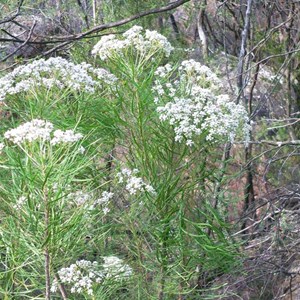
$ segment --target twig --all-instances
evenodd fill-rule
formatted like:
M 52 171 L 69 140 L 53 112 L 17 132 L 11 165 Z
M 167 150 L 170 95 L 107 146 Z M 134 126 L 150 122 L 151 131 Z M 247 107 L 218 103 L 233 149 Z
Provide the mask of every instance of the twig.
M 75 41 L 77 41 L 85 37 L 98 32 L 108 29 L 117 27 L 131 22 L 135 20 L 149 15 L 156 14 L 168 11 L 178 7 L 192 0 L 179 0 L 174 2 L 173 2 L 163 7 L 157 8 L 142 12 L 121 20 L 104 24 L 102 24 L 98 26 L 96 26 L 91 29 L 79 34 L 75 35 L 68 36 L 62 37 L 62 40 L 66 40 L 65 41 L 53 48 L 43 53 L 44 56 L 50 55 L 50 54 L 67 45 Z
M 267 130 L 271 130 L 275 129 L 282 128 L 294 125 L 299 122 L 300 122 L 300 119 L 299 118 L 294 121 L 294 122 L 278 126 L 274 126 L 274 127 L 267 128 Z
M 197 15 L 197 26 L 198 34 L 200 41 L 202 50 L 203 58 L 206 59 L 208 54 L 208 51 L 207 38 L 203 28 L 203 20 L 205 12 L 205 8 L 202 6 L 205 6 L 205 0 L 204 3 L 200 3 L 200 7 L 199 11 Z
M 33 31 L 36 25 L 36 20 L 35 20 L 31 28 L 25 41 L 11 53 L 3 58 L 3 59 L 0 60 L 0 62 L 4 62 L 5 61 L 11 57 L 26 45 L 31 38 L 33 33 Z
M 13 21 L 20 13 L 21 8 L 23 4 L 24 0 L 20 0 L 18 5 L 16 13 L 13 16 L 5 18 L 1 21 L 0 20 L 0 25 L 6 23 Z
M 56 275 L 56 272 L 54 276 L 56 281 L 57 281 L 60 292 L 63 300 L 67 300 L 67 295 L 64 285 L 61 283 L 59 278 L 57 274 Z
M 239 101 L 240 97 L 243 93 L 244 86 L 243 77 L 244 61 L 246 54 L 246 49 L 248 32 L 250 27 L 250 16 L 251 12 L 252 0 L 247 0 L 247 7 L 245 21 L 244 28 L 242 32 L 241 48 L 240 49 L 238 65 L 237 72 L 237 77 L 238 75 L 237 81 L 238 93 L 237 100 L 237 104 Z

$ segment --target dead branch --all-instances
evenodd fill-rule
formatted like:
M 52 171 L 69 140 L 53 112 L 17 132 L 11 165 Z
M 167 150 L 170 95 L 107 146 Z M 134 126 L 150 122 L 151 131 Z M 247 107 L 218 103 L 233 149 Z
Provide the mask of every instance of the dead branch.
M 66 36 L 60 38 L 63 42 L 55 47 L 43 53 L 44 56 L 47 56 L 69 44 L 82 39 L 95 33 L 97 33 L 107 29 L 118 27 L 122 25 L 124 25 L 133 21 L 140 18 L 150 15 L 157 14 L 169 11 L 182 5 L 192 0 L 179 0 L 174 2 L 173 2 L 163 7 L 156 8 L 136 14 L 127 18 L 117 21 L 99 25 L 100 26 L 96 26 L 91 29 L 79 34 L 74 35 Z
M 248 34 L 250 26 L 250 17 L 252 4 L 252 0 L 248 0 L 247 3 L 247 7 L 245 20 L 244 27 L 242 33 L 242 38 L 240 48 L 239 58 L 237 70 L 237 76 L 238 76 L 237 80 L 238 94 L 237 98 L 237 102 L 238 104 L 240 98 L 243 93 L 244 87 L 243 73 L 244 65 L 244 61 L 246 54 L 246 49 Z
M 13 52 L 6 56 L 2 59 L 1 58 L 0 62 L 4 62 L 5 61 L 11 57 L 15 54 L 26 45 L 27 45 L 27 44 L 31 38 L 35 27 L 36 25 L 36 20 L 35 20 L 31 28 L 25 41 L 13 51 Z
M 13 21 L 17 16 L 19 16 L 21 8 L 23 4 L 24 0 L 20 0 L 17 7 L 15 14 L 12 15 L 12 16 L 4 18 L 4 19 L 0 21 L 0 25 L 6 23 Z

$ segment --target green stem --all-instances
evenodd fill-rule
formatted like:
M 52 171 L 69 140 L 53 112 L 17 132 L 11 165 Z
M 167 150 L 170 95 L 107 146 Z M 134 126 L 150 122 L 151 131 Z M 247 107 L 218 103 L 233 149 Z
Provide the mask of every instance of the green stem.
M 46 288 L 45 299 L 47 300 L 51 300 L 51 294 L 50 287 L 51 289 L 50 270 L 50 256 L 48 247 L 46 244 L 44 253 L 45 259 L 45 272 L 46 284 Z M 47 240 L 49 233 L 49 213 L 48 196 L 48 192 L 46 188 L 44 191 L 45 212 L 45 239 Z

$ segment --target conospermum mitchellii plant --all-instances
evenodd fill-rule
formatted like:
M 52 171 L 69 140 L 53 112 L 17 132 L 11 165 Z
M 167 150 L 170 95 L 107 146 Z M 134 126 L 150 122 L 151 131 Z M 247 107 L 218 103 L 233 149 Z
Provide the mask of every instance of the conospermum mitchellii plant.
M 31 297 L 73 299 L 115 299 L 119 296 L 129 295 L 129 300 L 138 297 L 162 299 L 176 299 L 194 293 L 200 270 L 225 272 L 235 257 L 235 251 L 229 240 L 227 231 L 221 228 L 225 223 L 210 204 L 212 184 L 207 174 L 213 176 L 214 168 L 218 168 L 218 162 L 209 151 L 200 151 L 205 147 L 214 150 L 216 145 L 239 138 L 247 143 L 249 131 L 248 118 L 244 107 L 233 103 L 224 92 L 220 81 L 214 72 L 194 60 L 184 61 L 177 68 L 169 64 L 158 67 L 169 56 L 173 48 L 167 39 L 156 31 L 145 30 L 139 26 L 134 26 L 123 34 L 105 36 L 96 44 L 92 52 L 111 72 L 93 67 L 87 63 L 75 64 L 61 58 L 38 60 L 19 68 L 0 79 L 0 99 L 9 107 L 15 102 L 14 110 L 23 116 L 14 120 L 15 124 L 25 120 L 20 126 L 6 131 L 0 141 L 0 151 L 2 186 L 1 202 L 6 212 L 1 220 L 1 236 L 6 243 L 0 243 L 6 260 L 0 267 L 5 269 L 6 279 L 5 296 Z M 133 275 L 135 286 L 128 290 L 120 289 L 129 283 Z M 17 244 L 9 236 L 14 231 Z M 106 138 L 107 128 L 114 133 Z M 109 293 L 115 285 L 117 292 Z M 42 117 L 45 111 L 51 118 Z
M 72 124 L 71 126 L 77 126 L 80 121 L 92 123 L 97 117 L 94 112 L 101 109 L 106 98 L 113 98 L 116 86 L 117 78 L 108 71 L 102 68 L 95 68 L 91 65 L 85 62 L 76 64 L 60 57 L 45 59 L 39 59 L 27 64 L 18 67 L 0 79 L 0 98 L 1 108 L 6 111 L 9 116 L 26 121 L 29 115 L 32 118 L 41 118 L 57 122 Z M 92 110 L 94 118 L 91 117 Z M 98 102 L 94 100 L 98 98 Z
M 3 180 L 2 193 L 7 196 L 3 199 L 5 210 L 11 211 L 9 215 L 3 216 L 1 233 L 3 240 L 7 242 L 5 249 L 13 256 L 18 256 L 15 262 L 18 271 L 14 271 L 14 266 L 6 266 L 6 273 L 14 272 L 15 279 L 22 283 L 20 287 L 16 287 L 13 292 L 20 296 L 26 293 L 30 296 L 36 293 L 44 292 L 44 298 L 49 299 L 56 294 L 65 298 L 69 294 L 73 294 L 85 296 L 89 299 L 97 299 L 98 288 L 112 290 L 112 285 L 123 286 L 133 273 L 132 268 L 116 256 L 103 256 L 103 265 L 96 261 L 78 260 L 68 267 L 64 267 L 66 261 L 70 261 L 75 259 L 87 250 L 85 243 L 86 236 L 100 243 L 103 233 L 99 220 L 107 215 L 114 206 L 110 202 L 115 193 L 106 191 L 99 193 L 88 190 L 89 181 L 84 179 L 86 190 L 79 190 L 77 174 L 90 167 L 93 160 L 91 156 L 87 155 L 86 150 L 82 145 L 83 135 L 71 129 L 64 130 L 58 129 L 49 121 L 40 119 L 34 119 L 5 132 L 0 145 L 0 160 L 3 166 L 14 164 L 14 168 L 2 168 L 1 174 L 7 177 Z M 135 195 L 139 192 L 146 191 L 153 193 L 153 188 L 139 177 L 136 170 L 123 169 L 116 176 L 114 189 L 118 190 L 118 185 L 125 184 L 125 188 L 130 195 Z M 19 243 L 19 248 L 13 247 L 12 242 L 9 237 L 13 231 Z M 20 182 L 20 186 L 15 185 L 16 178 Z M 27 293 L 21 286 L 28 286 Z M 36 223 L 33 227 L 29 226 L 32 222 Z M 5 258 L 9 261 L 10 255 Z M 96 221 L 97 227 L 93 228 Z
M 100 225 L 95 232 L 91 226 L 96 219 L 104 215 L 102 208 L 97 205 L 95 197 L 83 197 L 83 193 L 71 192 L 78 186 L 76 177 L 82 175 L 85 169 L 90 167 L 92 156 L 87 154 L 82 144 L 83 135 L 71 129 L 66 130 L 56 129 L 51 122 L 40 119 L 34 119 L 5 132 L 2 145 L 1 160 L 2 164 L 1 171 L 2 180 L 1 193 L 2 208 L 9 213 L 2 215 L 1 234 L 7 254 L 5 269 L 8 276 L 13 273 L 15 278 L 20 284 L 16 285 L 12 282 L 7 283 L 7 295 L 17 294 L 19 298 L 27 293 L 30 297 L 35 293 L 43 293 L 46 299 L 51 299 L 51 281 L 58 276 L 56 272 L 57 267 L 62 265 L 65 256 L 77 258 L 85 248 L 85 241 L 87 234 L 97 238 L 96 232 L 101 235 Z M 88 184 L 88 180 L 84 181 Z M 11 235 L 15 236 L 11 239 Z

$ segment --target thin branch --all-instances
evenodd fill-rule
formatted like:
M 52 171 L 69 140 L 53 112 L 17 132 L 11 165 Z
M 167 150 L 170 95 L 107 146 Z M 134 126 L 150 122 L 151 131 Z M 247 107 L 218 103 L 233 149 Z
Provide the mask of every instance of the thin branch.
M 251 141 L 248 143 L 253 144 L 266 144 L 276 146 L 278 147 L 290 145 L 294 146 L 296 145 L 300 145 L 300 140 L 296 140 L 282 141 L 275 141 L 265 140 L 262 140 L 258 141 Z M 244 144 L 244 142 L 234 142 L 234 144 Z
M 46 56 L 69 44 L 82 39 L 83 38 L 92 34 L 97 33 L 104 30 L 117 27 L 131 22 L 135 20 L 149 15 L 156 14 L 157 14 L 171 10 L 180 6 L 192 0 L 179 0 L 174 2 L 173 2 L 163 7 L 157 8 L 142 12 L 121 20 L 104 24 L 102 24 L 84 32 L 79 34 L 68 36 L 63 37 L 60 39 L 65 40 L 65 41 L 53 48 L 43 53 L 44 56 Z
M 0 62 L 4 62 L 5 61 L 11 57 L 21 49 L 27 44 L 28 44 L 28 43 L 32 36 L 34 28 L 35 28 L 36 24 L 36 20 L 35 20 L 31 28 L 25 41 L 11 53 L 3 58 L 3 59 L 0 60 Z
M 60 40 L 52 40 L 50 41 L 28 41 L 27 44 L 30 45 L 42 45 L 53 44 L 57 44 L 63 42 Z M 90 36 L 86 36 L 81 39 L 89 39 L 102 37 L 107 35 L 112 34 L 116 35 L 124 33 L 126 31 L 122 30 L 124 31 L 118 31 L 106 33 L 99 34 L 95 34 Z M 14 38 L 12 39 L 4 38 L 0 38 L 0 42 L 8 42 L 19 43 L 23 43 L 26 41 L 24 40 L 19 39 L 8 32 L 7 32 L 4 30 L 1 31 L 5 31 L 6 34 Z M 41 37 L 40 35 L 39 37 Z
M 251 12 L 252 0 L 247 0 L 247 7 L 245 21 L 244 28 L 242 32 L 242 37 L 240 50 L 239 57 L 237 72 L 238 77 L 237 82 L 238 91 L 237 104 L 239 101 L 240 97 L 243 92 L 244 86 L 243 78 L 244 60 L 246 55 L 246 51 L 247 39 L 250 26 L 250 16 Z
M 294 121 L 294 122 L 282 125 L 271 127 L 267 128 L 267 130 L 271 130 L 275 129 L 282 128 L 295 125 L 296 123 L 300 122 L 300 119 L 299 118 Z
M 55 275 L 54 276 L 56 281 L 57 281 L 60 292 L 63 300 L 67 300 L 68 299 L 67 297 L 67 293 L 64 286 L 60 281 L 60 280 L 59 276 L 55 273 Z
M 0 25 L 6 23 L 13 21 L 20 13 L 21 8 L 23 4 L 24 0 L 20 0 L 15 14 L 12 16 L 5 18 L 3 19 L 5 20 L 0 21 Z

